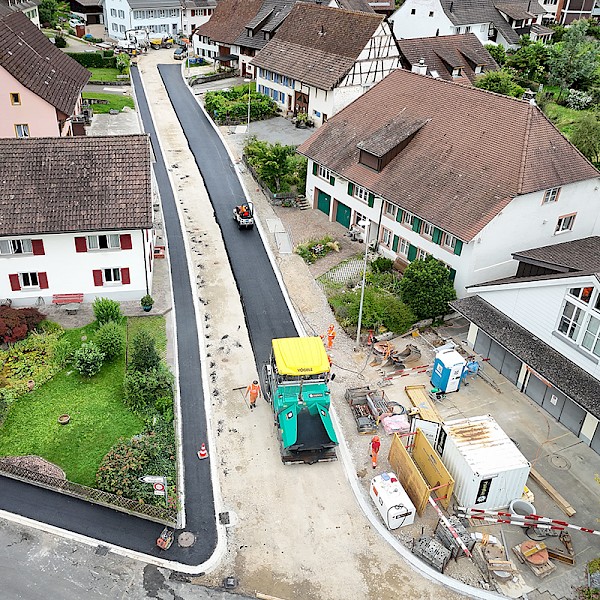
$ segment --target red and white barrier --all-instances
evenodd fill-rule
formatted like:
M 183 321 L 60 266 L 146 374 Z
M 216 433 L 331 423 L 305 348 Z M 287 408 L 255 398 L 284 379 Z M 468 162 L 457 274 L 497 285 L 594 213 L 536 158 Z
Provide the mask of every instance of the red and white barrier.
M 451 533 L 453 537 L 457 542 L 465 554 L 467 556 L 471 559 L 472 555 L 456 531 L 456 530 L 446 518 L 443 514 L 441 510 L 437 505 L 433 499 L 430 496 L 428 499 L 430 504 L 436 511 L 440 519 L 448 529 Z
M 526 527 L 536 527 L 542 529 L 550 529 L 557 530 L 572 529 L 595 535 L 600 535 L 600 531 L 571 524 L 561 520 L 547 518 L 537 514 L 519 515 L 507 512 L 464 507 L 458 507 L 458 512 L 463 514 L 468 518 L 500 523 L 514 524 Z

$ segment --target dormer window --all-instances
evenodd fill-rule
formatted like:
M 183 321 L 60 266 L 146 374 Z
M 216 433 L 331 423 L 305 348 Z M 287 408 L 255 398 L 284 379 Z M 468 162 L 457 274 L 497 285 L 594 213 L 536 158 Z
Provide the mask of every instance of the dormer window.
M 251 28 L 247 28 L 246 30 L 247 32 L 247 36 L 250 38 L 254 37 L 253 36 L 253 30 Z
M 461 77 L 462 75 L 462 69 L 461 67 L 457 67 L 453 69 L 452 77 Z

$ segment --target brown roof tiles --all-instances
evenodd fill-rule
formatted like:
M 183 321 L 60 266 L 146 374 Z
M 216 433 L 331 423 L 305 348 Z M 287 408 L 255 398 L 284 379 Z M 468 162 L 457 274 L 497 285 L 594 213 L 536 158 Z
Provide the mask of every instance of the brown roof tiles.
M 0 236 L 121 229 L 150 228 L 152 224 L 151 168 L 149 138 L 145 135 L 130 136 L 0 139 L 0 215 Z
M 351 11 L 304 3 L 297 3 L 272 40 L 253 59 L 252 64 L 289 77 L 320 89 L 331 90 L 346 75 L 383 20 L 382 15 Z
M 208 36 L 212 41 L 228 44 L 234 44 L 236 40 L 245 30 L 246 24 L 252 20 L 258 13 L 263 3 L 263 0 L 219 0 L 215 9 L 209 21 L 200 26 L 196 31 L 199 35 Z
M 516 196 L 600 176 L 598 172 L 560 133 L 543 115 L 538 107 L 525 102 L 474 88 L 434 79 L 398 69 L 347 107 L 335 115 L 299 147 L 299 152 L 355 183 L 379 195 L 465 241 L 471 240 Z M 428 120 L 407 145 L 380 173 L 359 163 L 358 145 L 400 114 L 415 120 Z
M 67 116 L 72 114 L 82 90 L 91 76 L 90 72 L 53 45 L 35 25 L 22 12 L 16 12 L 0 19 L 0 65 L 24 86 L 43 99 Z

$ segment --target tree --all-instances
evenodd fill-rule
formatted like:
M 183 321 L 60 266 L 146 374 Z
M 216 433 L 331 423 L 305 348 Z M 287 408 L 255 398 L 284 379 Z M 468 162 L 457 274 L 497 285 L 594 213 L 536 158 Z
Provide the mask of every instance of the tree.
M 521 98 L 525 90 L 515 82 L 512 75 L 505 71 L 491 71 L 477 78 L 474 84 L 476 87 L 500 94 Z
M 68 2 L 60 2 L 56 0 L 42 0 L 38 7 L 40 21 L 43 25 L 47 24 L 54 28 L 56 27 L 60 19 L 68 19 L 70 12 L 70 8 Z
M 154 339 L 146 330 L 140 330 L 135 336 L 133 340 L 131 354 L 129 360 L 129 366 L 133 371 L 142 372 L 146 372 L 158 367 L 161 359 L 156 348 L 156 344 Z
M 512 68 L 524 78 L 541 83 L 545 82 L 547 77 L 549 58 L 550 53 L 548 47 L 543 43 L 539 41 L 535 42 L 531 42 L 530 37 L 526 35 L 521 37 L 521 46 L 512 54 L 507 56 L 506 62 L 506 66 Z
M 99 372 L 102 366 L 104 359 L 104 355 L 96 345 L 92 342 L 88 342 L 81 345 L 81 347 L 75 351 L 73 358 L 73 366 L 80 374 L 89 377 L 91 377 Z
M 600 65 L 600 44 L 595 40 L 587 37 L 588 22 L 584 20 L 579 20 L 572 23 L 563 36 L 563 41 L 552 46 L 549 61 L 549 80 L 552 85 L 558 85 L 561 89 L 559 100 L 565 91 L 571 88 L 580 89 L 586 89 L 593 80 Z
M 600 119 L 597 113 L 588 112 L 583 114 L 579 120 L 575 123 L 570 140 L 589 161 L 596 163 L 600 163 Z
M 506 62 L 506 53 L 505 49 L 502 45 L 498 44 L 499 45 L 491 44 L 486 44 L 485 47 L 494 60 L 501 66 Z
M 450 273 L 447 267 L 440 261 L 429 255 L 425 260 L 415 260 L 405 269 L 401 283 L 401 293 L 402 299 L 412 310 L 419 319 L 434 318 L 446 314 L 448 310 L 448 302 L 456 298 L 456 293 L 450 278 Z

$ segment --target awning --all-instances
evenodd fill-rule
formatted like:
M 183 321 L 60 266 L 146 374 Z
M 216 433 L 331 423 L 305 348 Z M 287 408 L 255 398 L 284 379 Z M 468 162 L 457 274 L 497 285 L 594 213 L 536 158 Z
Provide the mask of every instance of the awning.
M 229 54 L 227 55 L 220 55 L 214 58 L 215 62 L 226 62 L 240 59 L 237 55 Z

